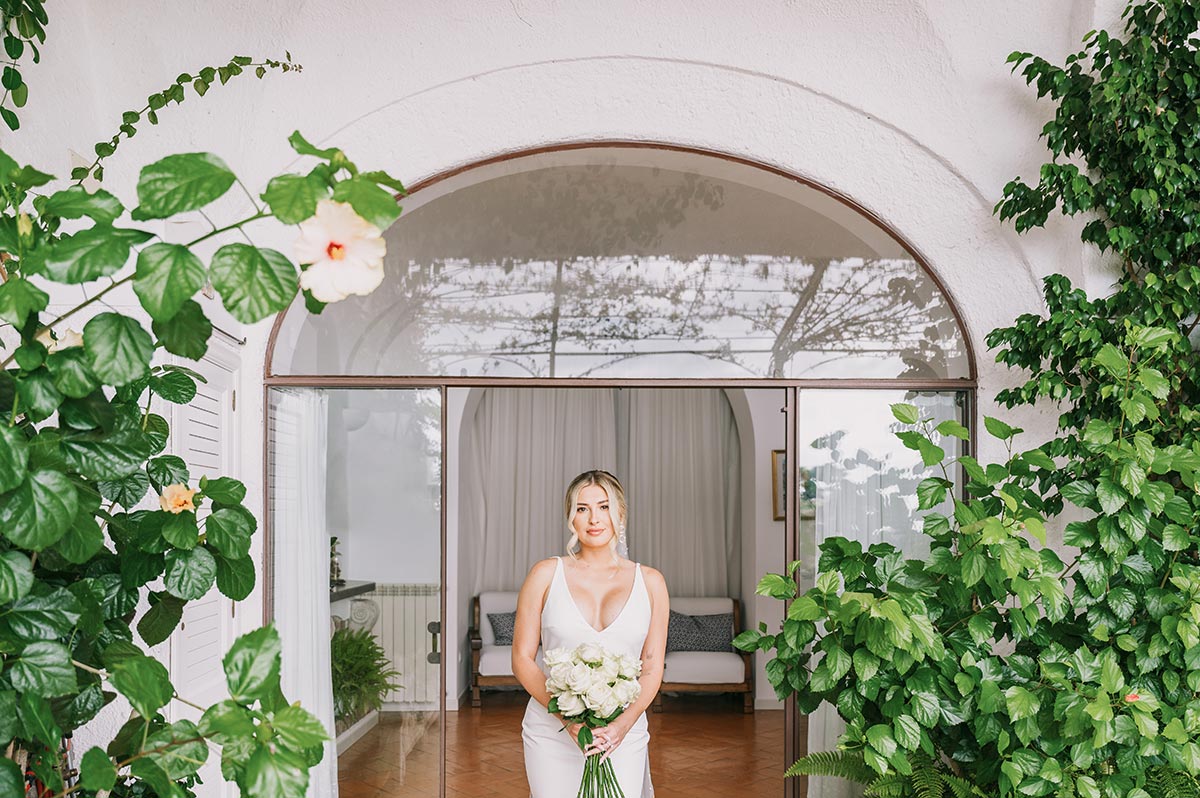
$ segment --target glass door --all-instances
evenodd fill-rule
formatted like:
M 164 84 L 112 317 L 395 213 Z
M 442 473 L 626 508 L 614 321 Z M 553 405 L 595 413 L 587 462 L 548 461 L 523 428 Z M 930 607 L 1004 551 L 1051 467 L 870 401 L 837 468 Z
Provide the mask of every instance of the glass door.
M 338 735 L 321 766 L 312 771 L 314 796 L 368 797 L 440 796 L 443 776 L 442 557 L 442 393 L 436 389 L 270 388 L 268 489 L 272 547 L 273 616 L 283 641 L 283 686 L 289 701 L 298 699 L 322 716 Z

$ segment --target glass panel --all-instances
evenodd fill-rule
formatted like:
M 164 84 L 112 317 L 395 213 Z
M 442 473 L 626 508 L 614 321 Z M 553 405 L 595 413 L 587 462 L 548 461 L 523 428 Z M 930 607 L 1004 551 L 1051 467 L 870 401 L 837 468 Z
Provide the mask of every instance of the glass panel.
M 437 652 L 441 652 L 441 427 L 439 390 L 272 389 L 269 408 L 270 480 L 275 617 L 283 641 L 285 694 L 325 707 L 337 730 L 341 755 L 326 756 L 337 765 L 316 781 L 315 796 L 328 796 L 335 785 L 345 795 L 438 796 L 441 768 L 441 678 Z M 379 646 L 396 689 L 372 693 L 369 683 L 380 678 L 369 663 L 371 645 Z M 382 699 L 382 712 L 374 713 L 369 704 Z
M 916 486 L 926 476 L 942 474 L 937 466 L 927 470 L 918 453 L 903 446 L 894 433 L 915 428 L 896 421 L 889 406 L 900 401 L 917 405 L 924 417 L 933 417 L 933 425 L 949 418 L 967 425 L 965 392 L 923 392 L 848 390 L 812 390 L 800 392 L 799 411 L 797 493 L 799 508 L 800 559 L 806 563 L 797 576 L 803 590 L 812 586 L 820 541 L 837 535 L 861 542 L 864 548 L 876 543 L 891 543 L 912 559 L 927 556 L 930 547 L 921 530 L 924 511 L 917 511 Z M 808 751 L 833 751 L 845 726 L 835 712 L 824 706 L 808 718 Z M 848 798 L 862 793 L 860 788 L 839 779 L 809 778 L 808 798 Z M 962 454 L 962 442 L 953 437 L 939 437 L 935 432 L 933 439 L 945 449 L 948 461 Z M 958 489 L 964 483 L 958 466 L 948 466 L 948 475 Z M 951 500 L 937 511 L 952 513 Z
M 768 377 L 949 378 L 969 375 L 965 346 L 947 300 L 910 253 L 869 220 L 818 190 L 754 167 L 689 153 L 600 148 L 531 156 L 475 169 L 415 193 L 387 237 L 386 280 L 371 296 L 332 305 L 319 316 L 291 312 L 279 339 L 273 370 L 282 374 L 430 375 L 532 377 Z

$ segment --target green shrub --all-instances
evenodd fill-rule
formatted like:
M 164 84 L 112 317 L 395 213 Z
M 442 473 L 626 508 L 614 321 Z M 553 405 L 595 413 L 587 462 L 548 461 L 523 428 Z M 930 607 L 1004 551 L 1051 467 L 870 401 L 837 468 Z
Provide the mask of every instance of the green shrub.
M 336 630 L 331 641 L 331 660 L 335 717 L 339 722 L 352 723 L 370 711 L 381 709 L 384 696 L 400 687 L 391 680 L 402 674 L 392 668 L 385 652 L 368 630 L 343 629 Z

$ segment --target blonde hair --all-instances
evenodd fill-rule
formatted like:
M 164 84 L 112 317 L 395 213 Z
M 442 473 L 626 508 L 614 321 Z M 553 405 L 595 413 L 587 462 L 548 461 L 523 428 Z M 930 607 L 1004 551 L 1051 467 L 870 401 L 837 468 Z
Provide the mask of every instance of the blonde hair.
M 579 494 L 584 487 L 597 486 L 605 490 L 611 505 L 615 503 L 617 511 L 616 518 L 619 531 L 610 539 L 609 546 L 614 562 L 620 561 L 617 552 L 619 534 L 623 533 L 627 512 L 627 507 L 624 490 L 619 480 L 609 472 L 597 469 L 584 472 L 572 480 L 567 489 L 565 499 L 565 516 L 570 537 L 567 546 L 567 553 L 573 560 L 577 556 L 574 548 L 578 543 L 581 549 L 582 545 L 572 525 L 572 519 Z

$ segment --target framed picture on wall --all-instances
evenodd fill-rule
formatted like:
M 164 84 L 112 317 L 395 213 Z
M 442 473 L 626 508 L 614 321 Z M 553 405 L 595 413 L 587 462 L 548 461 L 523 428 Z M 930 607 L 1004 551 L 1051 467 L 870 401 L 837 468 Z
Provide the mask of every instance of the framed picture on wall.
M 771 455 L 772 499 L 773 519 L 778 521 L 785 520 L 786 494 L 786 450 L 772 450 Z

